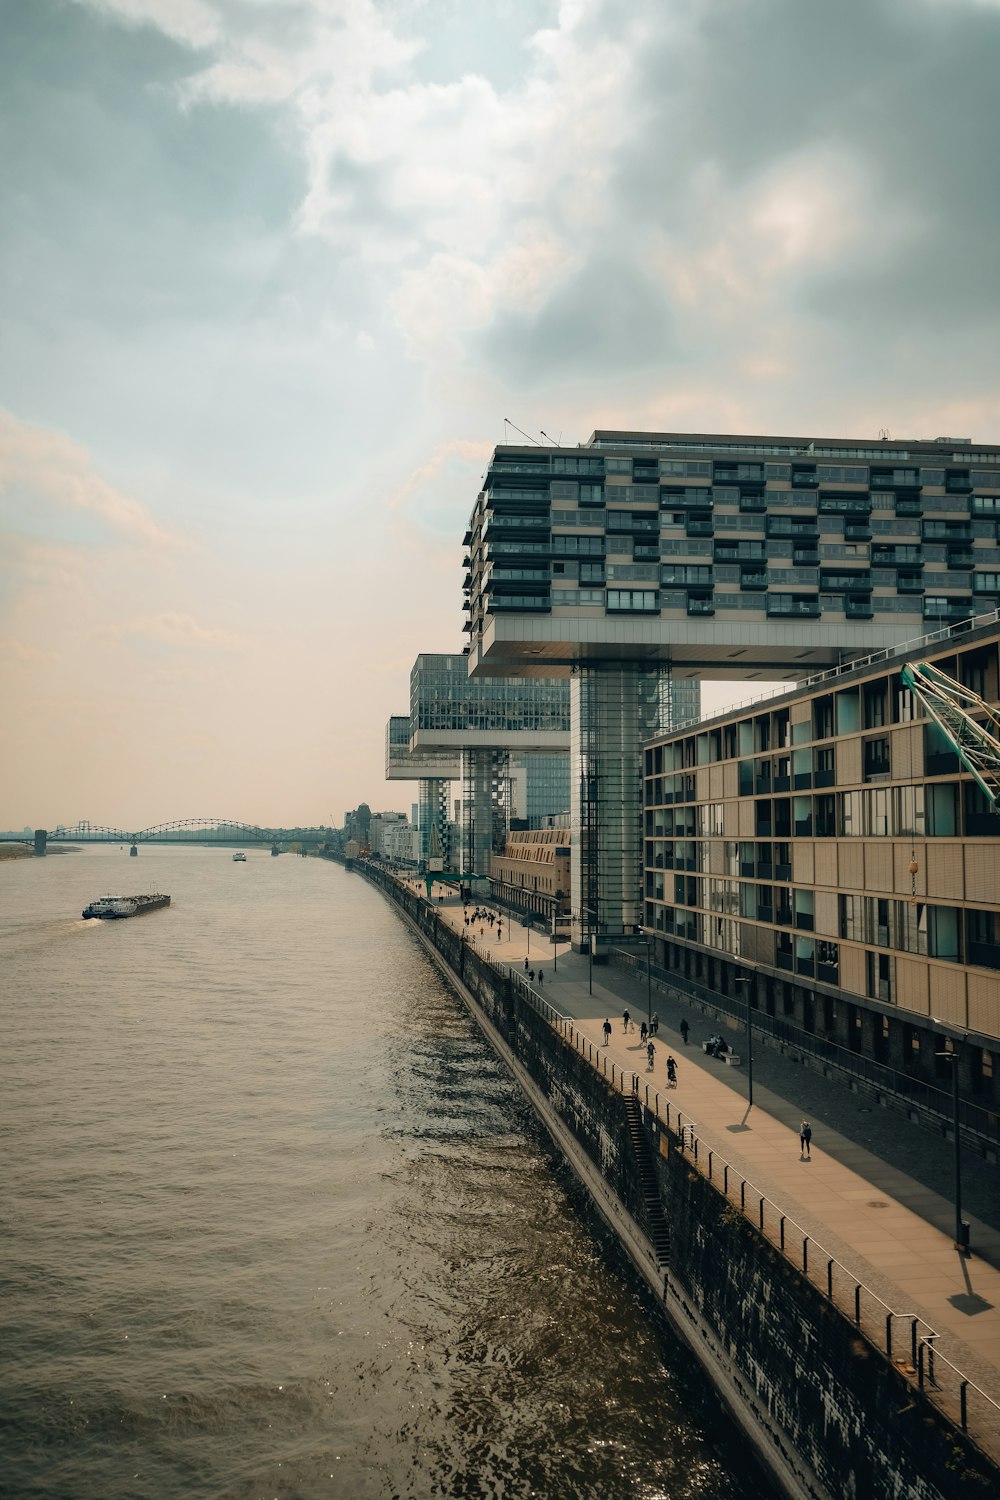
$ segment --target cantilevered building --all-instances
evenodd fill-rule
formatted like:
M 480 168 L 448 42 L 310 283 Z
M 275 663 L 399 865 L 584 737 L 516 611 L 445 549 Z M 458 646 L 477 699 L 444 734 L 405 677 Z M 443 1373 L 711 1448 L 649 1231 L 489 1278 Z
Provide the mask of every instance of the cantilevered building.
M 982 451 L 963 441 L 869 442 L 848 439 L 596 431 L 582 448 L 497 447 L 465 533 L 471 670 L 475 674 L 562 674 L 571 676 L 572 901 L 577 935 L 591 929 L 598 940 L 631 932 L 642 921 L 640 823 L 642 742 L 697 714 L 677 700 L 680 685 L 703 678 L 800 679 L 822 668 L 913 638 L 1000 599 L 1000 451 Z

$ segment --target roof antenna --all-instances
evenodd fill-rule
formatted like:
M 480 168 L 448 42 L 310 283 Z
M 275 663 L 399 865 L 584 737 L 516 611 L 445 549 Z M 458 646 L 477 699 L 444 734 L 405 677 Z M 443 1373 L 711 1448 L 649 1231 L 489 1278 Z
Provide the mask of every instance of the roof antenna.
M 541 446 L 536 439 L 532 438 L 507 418 L 503 418 L 505 424 L 512 427 L 519 433 L 537 446 Z
M 880 441 L 887 441 L 891 440 L 890 436 L 890 432 L 888 428 L 880 428 L 878 435 Z

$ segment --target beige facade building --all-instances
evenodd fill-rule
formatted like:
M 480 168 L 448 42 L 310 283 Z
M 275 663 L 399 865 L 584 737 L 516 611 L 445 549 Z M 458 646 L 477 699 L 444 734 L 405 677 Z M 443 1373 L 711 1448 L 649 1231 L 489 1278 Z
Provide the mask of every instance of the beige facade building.
M 1000 1092 L 994 1070 L 1000 1062 L 1000 816 L 899 675 L 904 661 L 930 661 L 994 705 L 1000 698 L 1000 622 L 994 617 L 944 631 L 909 648 L 812 679 L 795 690 L 648 743 L 644 753 L 644 927 L 654 938 L 657 959 L 703 993 L 737 1012 L 746 995 L 736 981 L 749 980 L 762 1027 L 801 1041 L 856 1072 L 870 1062 L 874 1079 L 942 1106 L 951 1090 L 948 1051 L 959 1050 L 959 1073 L 970 1126 L 995 1142 L 1000 1134 Z
M 508 835 L 503 854 L 491 856 L 490 888 L 494 898 L 519 911 L 535 913 L 544 918 L 547 924 L 570 916 L 570 829 L 567 827 L 515 830 Z

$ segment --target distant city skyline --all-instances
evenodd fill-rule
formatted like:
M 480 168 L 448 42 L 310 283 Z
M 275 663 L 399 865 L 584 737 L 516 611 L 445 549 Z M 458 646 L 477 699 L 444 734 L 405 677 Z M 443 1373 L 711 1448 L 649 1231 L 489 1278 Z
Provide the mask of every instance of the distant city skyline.
M 624 13 L 604 0 L 404 0 L 390 10 L 362 0 L 237 5 L 220 0 L 0 0 L 0 172 L 6 208 L 0 236 L 0 827 L 91 822 L 138 826 L 201 814 L 281 826 L 339 823 L 345 807 L 409 805 L 414 794 L 384 782 L 384 725 L 404 704 L 414 655 L 462 649 L 462 534 L 489 453 L 512 429 L 573 446 L 601 427 L 913 438 L 1000 438 L 995 249 L 1000 202 L 988 188 L 1000 112 L 994 78 L 1000 35 L 998 0 L 844 0 L 836 6 L 642 0 Z M 765 688 L 707 684 L 706 712 Z

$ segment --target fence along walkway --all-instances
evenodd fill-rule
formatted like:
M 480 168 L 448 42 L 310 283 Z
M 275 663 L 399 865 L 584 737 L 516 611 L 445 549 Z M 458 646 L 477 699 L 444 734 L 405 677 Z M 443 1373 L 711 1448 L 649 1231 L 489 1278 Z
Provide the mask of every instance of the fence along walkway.
M 720 1154 L 700 1139 L 698 1124 L 645 1084 L 641 1074 L 609 1061 L 607 1053 L 580 1029 L 576 1019 L 560 1012 L 532 988 L 524 977 L 485 954 L 475 955 L 501 978 L 509 979 L 524 1001 L 549 1023 L 561 1038 L 602 1074 L 619 1093 L 639 1096 L 647 1112 L 670 1137 L 672 1148 L 681 1151 L 718 1193 L 846 1318 L 881 1356 L 915 1383 L 949 1419 L 995 1459 L 1000 1459 L 1000 1404 L 935 1348 L 940 1335 L 918 1312 L 894 1309 Z

